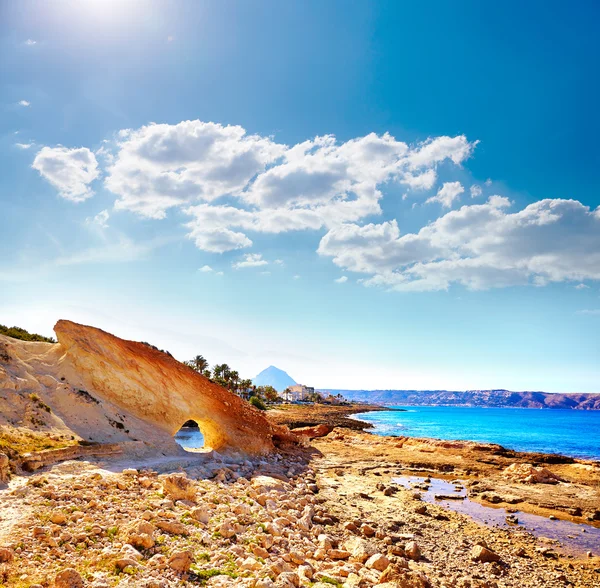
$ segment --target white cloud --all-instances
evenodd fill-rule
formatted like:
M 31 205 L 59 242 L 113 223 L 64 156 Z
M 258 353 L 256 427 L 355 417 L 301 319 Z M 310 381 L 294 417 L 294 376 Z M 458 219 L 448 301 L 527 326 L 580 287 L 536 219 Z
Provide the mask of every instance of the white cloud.
M 88 185 L 99 176 L 99 172 L 95 155 L 86 147 L 71 149 L 60 146 L 52 148 L 45 146 L 37 154 L 32 165 L 44 178 L 57 188 L 61 197 L 76 202 L 80 202 L 93 196 L 93 192 Z
M 142 127 L 137 130 L 124 130 L 119 133 L 118 152 L 114 162 L 109 168 L 105 183 L 107 188 L 118 196 L 116 208 L 132 210 L 146 217 L 163 218 L 169 208 L 184 205 L 197 201 L 209 202 L 225 195 L 238 195 L 255 175 L 261 172 L 283 154 L 285 147 L 275 143 L 269 138 L 246 134 L 241 126 L 227 126 L 195 120 L 182 122 L 176 125 L 154 124 Z
M 596 316 L 600 316 L 600 309 L 587 309 L 583 310 L 577 311 L 577 314 L 583 315 Z
M 114 162 L 109 166 L 105 186 L 117 195 L 116 208 L 131 210 L 146 217 L 164 218 L 170 208 L 180 207 L 193 219 L 186 224 L 197 247 L 211 251 L 227 251 L 252 245 L 246 231 L 277 233 L 295 230 L 316 230 L 346 222 L 356 222 L 368 216 L 381 214 L 379 202 L 382 197 L 379 187 L 387 182 L 402 183 L 413 189 L 430 189 L 436 183 L 436 166 L 445 159 L 459 165 L 472 153 L 477 142 L 471 143 L 463 136 L 434 138 L 412 146 L 397 140 L 387 133 L 380 136 L 373 133 L 339 144 L 333 136 L 321 136 L 289 147 L 258 135 L 247 135 L 244 128 L 194 120 L 173 125 L 156 124 L 119 132 Z M 228 205 L 214 202 L 228 196 Z
M 472 198 L 475 198 L 481 196 L 483 192 L 481 186 L 477 185 L 478 184 L 473 184 L 470 188 L 470 193 Z
M 587 285 L 582 283 L 575 285 L 575 289 L 581 290 L 583 289 L 587 289 L 590 287 Z
M 256 267 L 268 265 L 268 261 L 264 260 L 261 254 L 257 253 L 256 254 L 250 253 L 244 255 L 243 260 L 233 263 L 232 266 L 234 269 L 238 269 L 250 267 Z
M 484 182 L 485 186 L 487 186 L 488 187 L 492 185 L 492 181 L 491 178 L 489 178 Z
M 20 100 L 18 103 L 19 106 L 25 107 L 29 107 L 31 104 L 29 101 L 25 100 Z
M 108 228 L 108 224 L 107 222 L 110 216 L 108 210 L 103 210 L 93 217 L 86 218 L 86 224 L 97 227 L 97 228 L 104 229 Z
M 341 277 L 334 280 L 334 282 L 339 283 L 343 283 L 347 282 L 348 279 L 347 276 L 341 276 Z
M 426 200 L 426 203 L 432 203 L 437 202 L 441 203 L 444 208 L 451 208 L 455 200 L 460 200 L 459 196 L 464 192 L 464 188 L 458 180 L 454 182 L 445 182 L 436 195 Z
M 204 229 L 199 227 L 194 227 L 188 235 L 195 243 L 198 248 L 208 252 L 219 253 L 250 247 L 253 242 L 242 233 L 223 228 L 214 229 L 208 228 Z
M 224 271 L 215 271 L 212 267 L 208 265 L 205 265 L 198 269 L 200 270 L 197 271 L 204 273 L 212 273 L 215 275 L 220 276 L 224 275 Z
M 280 259 L 277 259 L 273 261 L 273 263 L 282 267 L 285 267 L 286 264 L 285 264 L 284 260 Z
M 32 147 L 33 145 L 33 143 L 15 143 L 15 145 L 18 149 L 25 150 L 26 150 Z
M 259 273 L 262 275 L 268 276 L 271 275 L 271 272 L 269 271 L 263 271 Z
M 33 46 L 37 44 L 37 41 L 36 41 L 32 39 L 28 39 L 23 43 L 28 46 Z
M 505 198 L 493 195 L 486 204 L 466 206 L 446 214 L 414 234 L 401 235 L 396 221 L 365 225 L 347 224 L 330 230 L 322 239 L 318 250 L 321 255 L 332 257 L 335 264 L 347 270 L 368 274 L 363 283 L 368 286 L 381 286 L 393 289 L 422 291 L 447 289 L 454 282 L 475 289 L 531 284 L 537 285 L 568 280 L 600 279 L 600 209 L 594 211 L 575 200 L 544 200 L 533 203 L 515 214 L 504 211 L 511 203 Z
M 299 275 L 294 275 L 293 278 L 295 280 L 301 279 L 301 276 Z

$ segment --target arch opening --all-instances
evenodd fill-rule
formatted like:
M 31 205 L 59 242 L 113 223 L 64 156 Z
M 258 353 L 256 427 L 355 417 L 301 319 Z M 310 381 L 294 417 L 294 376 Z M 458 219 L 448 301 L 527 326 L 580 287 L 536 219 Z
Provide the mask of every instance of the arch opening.
M 187 420 L 181 427 L 174 436 L 175 441 L 185 450 L 191 452 L 201 452 L 208 451 L 211 449 L 205 445 L 205 437 L 199 423 L 194 420 Z

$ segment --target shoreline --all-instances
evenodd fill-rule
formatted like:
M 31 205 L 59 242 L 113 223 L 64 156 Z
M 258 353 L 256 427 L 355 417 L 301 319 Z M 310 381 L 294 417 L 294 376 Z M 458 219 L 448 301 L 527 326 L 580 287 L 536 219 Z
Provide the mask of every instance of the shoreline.
M 463 440 L 448 440 L 402 436 L 394 437 L 380 435 L 362 426 L 363 422 L 352 418 L 353 414 L 388 410 L 374 405 L 363 411 L 365 406 L 331 407 L 326 411 L 311 411 L 311 407 L 294 405 L 282 414 L 277 415 L 277 424 L 302 422 L 304 414 L 311 412 L 310 419 L 313 424 L 324 424 L 334 428 L 334 433 L 312 442 L 319 449 L 326 444 L 328 453 L 332 450 L 342 459 L 378 463 L 394 463 L 397 470 L 405 474 L 422 474 L 446 478 L 460 478 L 474 484 L 468 497 L 487 506 L 502 506 L 519 509 L 530 514 L 546 516 L 600 528 L 600 461 L 576 458 L 553 453 L 523 452 L 506 448 L 498 444 Z M 514 464 L 548 470 L 565 483 L 558 484 L 526 484 L 507 479 L 504 470 Z M 359 426 L 345 427 L 345 421 L 358 422 Z M 343 413 L 343 418 L 336 418 L 335 411 Z M 341 442 L 331 444 L 337 437 Z
M 473 501 L 489 506 L 584 522 L 559 507 L 583 506 L 586 515 L 600 502 L 600 468 L 583 463 L 553 464 L 548 467 L 568 481 L 555 484 L 525 484 L 503 478 L 504 467 L 513 462 L 494 445 L 379 436 L 360 429 L 336 426 L 332 432 L 306 443 L 284 447 L 268 455 L 256 456 L 211 452 L 146 460 L 129 457 L 64 462 L 13 478 L 0 495 L 0 572 L 7 573 L 7 588 L 50 588 L 61 573 L 77 574 L 86 588 L 169 588 L 203 586 L 218 588 L 289 588 L 301 586 L 359 588 L 406 586 L 413 588 L 507 588 L 592 588 L 600 577 L 600 545 L 588 547 L 595 534 L 582 535 L 578 550 L 570 550 L 528 528 L 486 525 L 440 501 L 429 501 L 422 485 L 435 477 L 446 480 Z M 352 421 L 350 415 L 383 408 L 359 406 L 327 407 L 316 414 L 312 406 L 294 406 L 267 416 L 297 422 L 309 411 L 311 420 L 337 417 L 334 422 Z M 417 474 L 423 483 L 404 487 L 396 479 Z

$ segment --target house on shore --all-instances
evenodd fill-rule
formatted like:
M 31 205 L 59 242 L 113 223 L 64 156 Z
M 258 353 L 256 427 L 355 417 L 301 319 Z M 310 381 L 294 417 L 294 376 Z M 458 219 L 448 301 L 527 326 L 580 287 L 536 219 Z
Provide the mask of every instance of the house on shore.
M 282 394 L 284 401 L 291 402 L 303 401 L 308 400 L 309 395 L 313 394 L 315 391 L 314 387 L 311 387 L 299 384 L 296 384 L 287 388 Z

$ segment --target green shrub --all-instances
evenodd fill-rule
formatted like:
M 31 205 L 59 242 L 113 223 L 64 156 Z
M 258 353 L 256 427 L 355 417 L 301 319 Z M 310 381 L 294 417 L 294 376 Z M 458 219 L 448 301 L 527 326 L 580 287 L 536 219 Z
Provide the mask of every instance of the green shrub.
M 14 338 L 26 341 L 39 341 L 52 343 L 56 343 L 56 340 L 52 338 L 30 333 L 24 329 L 15 326 L 9 327 L 0 324 L 0 334 Z
M 260 410 L 265 411 L 267 410 L 267 408 L 263 401 L 259 398 L 254 396 L 250 398 L 249 403 L 253 406 Z

